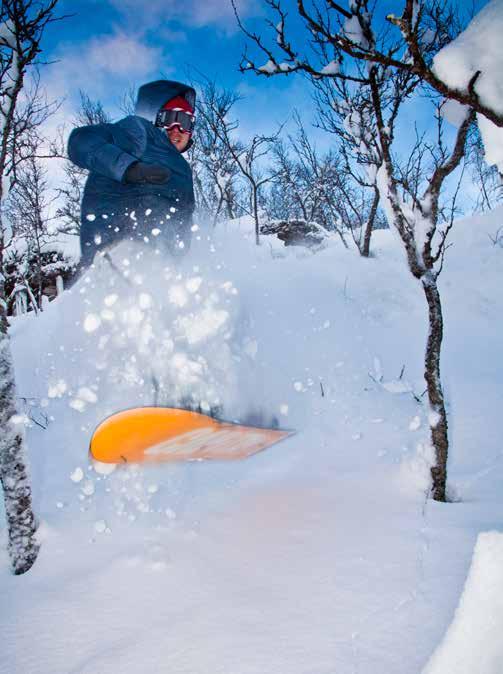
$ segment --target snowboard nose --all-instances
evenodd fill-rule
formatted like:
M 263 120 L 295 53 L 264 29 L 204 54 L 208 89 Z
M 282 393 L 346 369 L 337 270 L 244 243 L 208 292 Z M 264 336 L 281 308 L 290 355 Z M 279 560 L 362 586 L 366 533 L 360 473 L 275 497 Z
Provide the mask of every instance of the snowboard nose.
M 208 460 L 231 460 L 242 459 L 263 450 L 292 434 L 292 431 L 248 426 L 216 420 L 206 415 L 183 409 L 172 408 L 142 407 L 119 412 L 107 418 L 96 429 L 90 442 L 90 455 L 99 462 L 116 464 L 125 463 Z

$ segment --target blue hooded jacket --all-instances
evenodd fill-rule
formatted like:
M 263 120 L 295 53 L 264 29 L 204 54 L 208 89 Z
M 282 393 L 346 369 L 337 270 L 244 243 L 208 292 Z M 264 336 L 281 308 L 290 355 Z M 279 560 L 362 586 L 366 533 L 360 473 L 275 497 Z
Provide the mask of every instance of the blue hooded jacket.
M 177 96 L 184 96 L 191 106 L 195 108 L 195 91 L 189 86 L 174 81 L 160 80 L 140 86 L 134 115 L 114 123 L 85 126 L 73 129 L 68 142 L 68 155 L 72 162 L 90 172 L 85 185 L 81 208 L 81 241 L 82 263 L 89 264 L 97 250 L 125 238 L 148 240 L 175 255 L 180 255 L 188 249 L 194 204 L 192 173 L 189 164 L 170 141 L 165 131 L 155 126 L 157 114 L 166 102 Z M 123 179 L 128 166 L 138 161 L 164 166 L 171 171 L 171 178 L 164 184 L 127 184 Z

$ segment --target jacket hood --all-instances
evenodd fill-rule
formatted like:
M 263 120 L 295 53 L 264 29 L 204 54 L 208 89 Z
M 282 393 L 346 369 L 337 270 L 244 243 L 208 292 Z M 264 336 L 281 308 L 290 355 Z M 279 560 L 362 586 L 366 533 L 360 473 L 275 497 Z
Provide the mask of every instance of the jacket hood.
M 140 116 L 155 124 L 156 118 L 159 111 L 166 102 L 177 96 L 181 96 L 186 99 L 193 109 L 195 109 L 195 104 L 196 94 L 193 88 L 180 82 L 164 80 L 159 80 L 142 85 L 138 91 L 138 96 L 135 108 L 136 115 Z

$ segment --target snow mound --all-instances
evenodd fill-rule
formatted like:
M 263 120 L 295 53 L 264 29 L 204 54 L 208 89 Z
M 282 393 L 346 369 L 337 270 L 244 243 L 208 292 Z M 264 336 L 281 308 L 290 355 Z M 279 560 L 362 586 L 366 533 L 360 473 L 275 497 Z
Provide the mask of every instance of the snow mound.
M 430 458 L 428 409 L 423 401 L 423 355 L 427 333 L 425 301 L 420 287 L 408 272 L 401 247 L 389 230 L 373 233 L 373 258 L 365 259 L 336 241 L 317 253 L 295 250 L 271 235 L 255 247 L 253 221 L 246 218 L 196 233 L 189 253 L 177 266 L 124 244 L 105 259 L 39 314 L 15 317 L 10 330 L 20 412 L 29 418 L 26 431 L 41 549 L 36 566 L 20 580 L 9 573 L 5 533 L 0 520 L 0 673 L 35 672 L 42 674 L 152 672 L 306 674 L 338 673 L 417 674 L 426 663 L 451 620 L 473 551 L 473 532 L 492 530 L 502 510 L 501 412 L 503 375 L 501 249 L 488 238 L 500 226 L 503 210 L 456 224 L 441 280 L 447 316 L 443 369 L 452 414 L 451 478 L 463 499 L 459 505 L 426 502 Z M 115 471 L 87 460 L 89 440 L 97 423 L 112 412 L 132 406 L 172 403 L 192 393 L 210 406 L 220 399 L 225 419 L 238 420 L 276 416 L 281 424 L 298 432 L 291 439 L 245 461 L 118 466 Z
M 503 534 L 499 532 L 485 532 L 479 534 L 474 551 L 471 567 L 454 619 L 441 643 L 424 670 L 422 674 L 444 674 L 451 672 L 458 674 L 500 674 L 503 670 L 503 644 L 501 638 L 503 627 Z

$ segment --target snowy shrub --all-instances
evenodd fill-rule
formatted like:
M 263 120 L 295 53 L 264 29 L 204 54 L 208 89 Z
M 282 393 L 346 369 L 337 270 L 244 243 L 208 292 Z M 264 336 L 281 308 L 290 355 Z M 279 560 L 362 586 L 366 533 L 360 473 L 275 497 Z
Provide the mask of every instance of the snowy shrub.
M 283 241 L 285 246 L 303 246 L 314 250 L 318 250 L 322 248 L 330 236 L 329 232 L 316 223 L 303 220 L 281 220 L 270 222 L 261 226 L 260 231 L 262 235 L 275 235 L 279 240 Z

